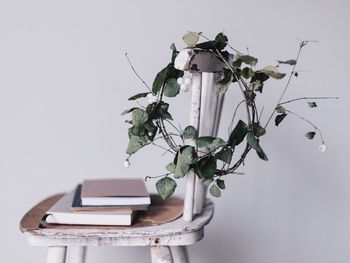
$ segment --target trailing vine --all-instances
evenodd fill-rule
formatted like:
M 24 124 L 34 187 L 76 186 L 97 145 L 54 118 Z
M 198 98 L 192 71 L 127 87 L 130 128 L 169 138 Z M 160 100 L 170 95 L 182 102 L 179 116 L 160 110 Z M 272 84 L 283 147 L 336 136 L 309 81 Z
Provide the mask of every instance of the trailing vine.
M 236 171 L 243 164 L 248 153 L 254 150 L 260 159 L 267 162 L 268 158 L 260 143 L 261 137 L 266 134 L 266 128 L 275 115 L 274 122 L 277 127 L 290 114 L 308 123 L 313 129 L 305 134 L 306 138 L 312 140 L 317 134 L 321 142 L 319 147 L 320 151 L 326 151 L 326 146 L 321 131 L 317 126 L 299 114 L 291 111 L 285 106 L 291 103 L 304 100 L 311 109 L 317 107 L 316 100 L 327 99 L 337 99 L 337 97 L 302 97 L 283 101 L 286 92 L 293 78 L 299 77 L 296 68 L 302 50 L 310 41 L 301 40 L 296 58 L 287 60 L 278 60 L 275 66 L 267 66 L 261 69 L 256 69 L 258 59 L 250 55 L 246 55 L 238 51 L 229 45 L 227 36 L 220 32 L 212 41 L 198 32 L 189 32 L 182 38 L 189 48 L 211 52 L 226 66 L 216 87 L 224 94 L 231 85 L 239 89 L 242 95 L 242 99 L 235 108 L 229 128 L 229 137 L 225 140 L 219 137 L 205 136 L 198 137 L 198 131 L 192 126 L 188 126 L 182 129 L 174 123 L 166 98 L 179 96 L 180 92 L 188 92 L 191 87 L 191 78 L 182 71 L 175 67 L 175 61 L 179 52 L 173 43 L 171 47 L 171 56 L 170 63 L 157 74 L 151 87 L 142 79 L 133 66 L 127 54 L 126 57 L 133 71 L 144 85 L 147 91 L 135 95 L 129 98 L 130 101 L 137 101 L 138 106 L 125 111 L 121 114 L 131 114 L 131 119 L 125 121 L 132 126 L 128 129 L 129 142 L 126 152 L 128 156 L 124 163 L 126 167 L 130 167 L 130 157 L 144 147 L 150 145 L 156 146 L 173 155 L 173 159 L 166 167 L 167 173 L 145 178 L 157 178 L 156 187 L 162 198 L 166 199 L 173 194 L 177 185 L 175 179 L 183 178 L 192 169 L 204 184 L 210 186 L 209 191 L 214 197 L 219 197 L 225 185 L 223 176 L 230 174 L 242 174 Z M 278 71 L 281 63 L 292 67 L 287 81 L 279 98 L 266 123 L 261 123 L 262 109 L 259 113 L 256 103 L 259 93 L 262 93 L 266 81 L 270 79 L 281 80 L 287 75 Z M 239 120 L 235 123 L 236 112 L 244 104 L 247 117 L 246 121 Z M 242 143 L 246 143 L 241 152 L 237 154 L 236 150 Z M 197 147 L 187 144 L 187 140 L 194 140 Z M 205 41 L 199 43 L 200 37 Z M 142 99 L 147 105 L 141 104 Z M 234 53 L 229 53 L 228 49 Z

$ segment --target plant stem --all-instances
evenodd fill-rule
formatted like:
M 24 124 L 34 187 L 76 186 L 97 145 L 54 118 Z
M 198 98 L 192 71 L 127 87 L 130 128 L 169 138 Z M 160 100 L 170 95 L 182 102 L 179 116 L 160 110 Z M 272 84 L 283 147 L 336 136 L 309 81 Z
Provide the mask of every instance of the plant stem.
M 131 68 L 135 74 L 139 79 L 147 88 L 150 92 L 152 92 L 150 88 L 147 84 L 141 77 L 137 72 L 134 67 L 129 58 L 128 53 L 125 53 L 125 56 Z
M 321 143 L 324 144 L 324 140 L 320 129 L 314 124 L 310 121 L 302 116 L 289 110 L 287 110 L 285 109 L 286 112 L 291 114 L 297 117 L 311 125 L 314 129 L 318 132 L 321 139 Z
M 283 102 L 279 103 L 279 105 L 281 105 L 296 101 L 301 100 L 310 100 L 315 99 L 313 100 L 329 99 L 339 99 L 339 97 L 300 97 L 302 98 L 297 98 Z

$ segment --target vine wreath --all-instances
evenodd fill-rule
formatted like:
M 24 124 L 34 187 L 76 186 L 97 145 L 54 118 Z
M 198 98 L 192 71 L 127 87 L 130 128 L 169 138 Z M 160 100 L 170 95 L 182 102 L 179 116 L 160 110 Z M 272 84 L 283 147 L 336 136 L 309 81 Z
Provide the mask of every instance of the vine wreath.
M 148 176 L 144 179 L 157 178 L 156 188 L 163 199 L 170 197 L 174 192 L 177 185 L 175 179 L 183 178 L 192 169 L 204 184 L 210 186 L 209 191 L 213 197 L 221 197 L 221 190 L 225 189 L 225 183 L 223 177 L 228 174 L 242 174 L 236 171 L 244 163 L 246 156 L 253 149 L 261 159 L 267 162 L 268 158 L 260 144 L 260 138 L 266 133 L 266 129 L 275 114 L 274 122 L 277 127 L 288 115 L 292 115 L 308 123 L 313 129 L 305 134 L 306 138 L 312 140 L 317 134 L 321 142 L 319 149 L 323 153 L 327 148 L 320 129 L 314 124 L 301 115 L 286 109 L 287 104 L 298 101 L 306 101 L 310 108 L 317 108 L 316 100 L 327 99 L 335 99 L 339 97 L 301 97 L 286 101 L 282 100 L 293 78 L 298 77 L 299 73 L 296 68 L 302 49 L 310 42 L 318 42 L 311 40 L 299 40 L 299 48 L 295 59 L 283 60 L 278 60 L 275 66 L 269 66 L 256 70 L 257 58 L 238 51 L 229 44 L 227 36 L 223 33 L 217 34 L 214 40 L 210 40 L 201 33 L 195 32 L 189 32 L 182 37 L 188 48 L 210 52 L 226 65 L 226 66 L 215 86 L 224 94 L 232 83 L 241 91 L 242 99 L 235 108 L 229 128 L 229 137 L 226 141 L 219 137 L 205 136 L 198 137 L 198 131 L 192 126 L 188 126 L 182 129 L 174 124 L 172 116 L 169 112 L 169 103 L 165 102 L 166 97 L 175 97 L 182 92 L 188 92 L 191 86 L 191 78 L 176 68 L 176 58 L 179 53 L 174 44 L 171 45 L 172 54 L 170 63 L 156 75 L 151 87 L 142 79 L 135 69 L 127 54 L 125 55 L 133 71 L 148 91 L 131 96 L 129 101 L 137 101 L 139 107 L 134 107 L 123 112 L 122 115 L 131 113 L 131 120 L 126 120 L 131 126 L 128 130 L 129 142 L 126 152 L 128 156 L 124 163 L 125 168 L 130 166 L 130 157 L 142 148 L 149 145 L 156 146 L 173 155 L 173 161 L 166 166 L 167 173 L 156 176 Z M 290 65 L 291 69 L 281 95 L 278 99 L 275 107 L 265 124 L 260 123 L 262 112 L 258 112 L 256 102 L 257 94 L 262 93 L 265 82 L 269 79 L 282 80 L 287 74 L 279 72 L 279 64 Z M 246 122 L 239 120 L 235 123 L 236 111 L 244 104 L 247 117 Z M 241 152 L 235 156 L 237 146 L 245 142 Z M 186 140 L 195 140 L 196 147 L 186 144 Z M 147 105 L 143 106 L 139 100 L 146 100 Z M 198 43 L 202 37 L 203 42 Z M 206 150 L 201 152 L 201 148 Z M 160 144 L 162 140 L 164 145 Z

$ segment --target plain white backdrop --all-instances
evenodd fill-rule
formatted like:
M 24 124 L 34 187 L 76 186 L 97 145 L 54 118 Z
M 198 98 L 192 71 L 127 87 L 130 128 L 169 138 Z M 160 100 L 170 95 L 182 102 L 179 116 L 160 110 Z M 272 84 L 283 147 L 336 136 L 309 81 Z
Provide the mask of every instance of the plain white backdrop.
M 143 177 L 162 173 L 171 156 L 160 157 L 162 152 L 156 149 L 143 150 L 131 160 L 131 168 L 125 169 L 122 164 L 127 143 L 127 127 L 120 113 L 132 105 L 126 98 L 144 89 L 127 64 L 123 52 L 128 52 L 136 68 L 148 83 L 152 82 L 156 73 L 169 62 L 171 42 L 182 48 L 181 36 L 189 30 L 200 31 L 211 37 L 224 29 L 233 46 L 244 52 L 248 46 L 250 54 L 257 56 L 261 67 L 275 63 L 276 59 L 289 59 L 295 57 L 298 47 L 297 38 L 320 40 L 318 44 L 311 44 L 303 51 L 298 69 L 305 70 L 294 82 L 286 95 L 286 99 L 304 96 L 341 96 L 339 101 L 320 101 L 318 109 L 311 109 L 303 102 L 295 103 L 291 108 L 314 121 L 322 130 L 329 149 L 324 155 L 318 151 L 319 140 L 309 141 L 303 137 L 310 127 L 291 116 L 277 128 L 272 125 L 261 143 L 269 157 L 269 162 L 260 161 L 253 153 L 247 160 L 245 167 L 241 169 L 245 176 L 227 176 L 226 189 L 220 199 L 215 200 L 216 212 L 211 224 L 207 227 L 205 239 L 189 249 L 192 262 L 286 263 L 327 262 L 345 263 L 350 261 L 349 118 L 349 77 L 350 3 L 344 0 L 295 1 L 122 1 L 50 1 L 0 0 L 0 142 L 1 258 L 3 262 L 44 262 L 46 255 L 45 248 L 30 247 L 17 227 L 21 218 L 32 205 L 49 195 L 69 190 L 84 178 L 120 177 Z M 148 248 L 90 248 L 87 262 L 150 262 Z M 268 81 L 259 101 L 265 100 L 265 121 L 284 85 L 285 81 Z M 235 101 L 239 101 L 239 94 L 231 88 L 225 102 L 220 134 L 224 139 Z M 172 114 L 184 126 L 187 120 L 189 93 L 172 100 Z M 179 181 L 178 195 L 183 194 L 183 182 Z M 154 190 L 153 182 L 149 182 L 149 189 Z

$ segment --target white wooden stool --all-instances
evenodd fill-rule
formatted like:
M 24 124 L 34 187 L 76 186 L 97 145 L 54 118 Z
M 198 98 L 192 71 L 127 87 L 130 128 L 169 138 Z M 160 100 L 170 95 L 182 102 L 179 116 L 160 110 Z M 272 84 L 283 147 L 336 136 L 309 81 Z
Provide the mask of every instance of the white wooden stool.
M 84 263 L 87 246 L 151 246 L 152 263 L 189 263 L 185 246 L 193 244 L 203 238 L 205 225 L 208 224 L 213 215 L 213 204 L 206 199 L 206 188 L 191 170 L 187 176 L 185 200 L 183 206 L 183 217 L 167 223 L 157 225 L 135 224 L 130 227 L 80 226 L 52 225 L 41 229 L 38 224 L 45 213 L 62 195 L 57 195 L 43 201 L 30 210 L 23 218 L 20 226 L 22 231 L 27 237 L 30 244 L 38 246 L 49 246 L 47 263 L 65 263 L 67 248 L 75 247 L 72 259 L 74 263 Z M 226 65 L 210 52 L 190 49 L 184 49 L 176 58 L 175 65 L 178 69 L 191 72 L 192 78 L 190 124 L 199 131 L 199 136 L 216 136 L 220 119 L 224 94 L 220 93 L 216 86 L 217 81 L 222 77 L 222 72 Z M 194 141 L 188 140 L 187 144 L 195 146 Z M 205 149 L 201 149 L 200 154 L 205 154 Z

